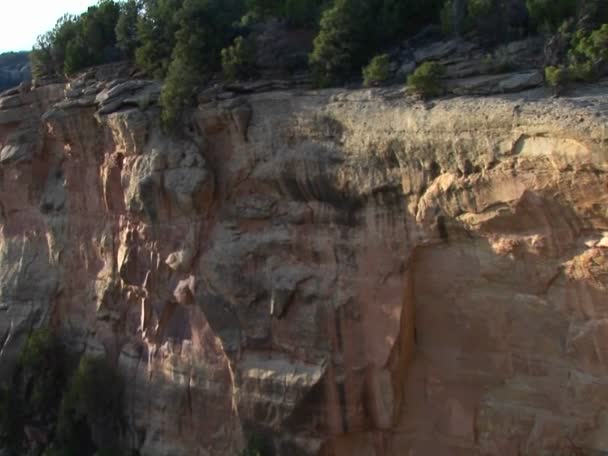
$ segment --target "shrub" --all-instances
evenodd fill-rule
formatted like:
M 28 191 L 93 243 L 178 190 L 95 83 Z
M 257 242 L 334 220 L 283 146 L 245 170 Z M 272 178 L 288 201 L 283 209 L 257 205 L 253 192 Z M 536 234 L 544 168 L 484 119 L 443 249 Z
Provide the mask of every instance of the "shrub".
M 575 55 L 585 58 L 594 63 L 602 63 L 608 61 L 608 24 L 603 24 L 601 27 L 587 34 L 582 31 L 577 32 L 573 40 L 573 51 Z
M 33 71 L 36 77 L 48 75 L 54 76 L 66 74 L 70 75 L 85 67 L 109 62 L 117 58 L 115 29 L 120 12 L 119 3 L 112 0 L 100 0 L 96 5 L 88 7 L 87 11 L 78 16 L 66 15 L 59 19 L 52 30 L 39 37 L 32 50 L 31 56 Z
M 120 14 L 115 27 L 116 38 L 118 47 L 126 57 L 133 59 L 135 55 L 135 51 L 139 44 L 137 36 L 137 25 L 141 7 L 140 1 L 135 0 L 126 0 L 125 2 L 120 4 Z
M 61 399 L 67 376 L 65 352 L 57 336 L 50 329 L 43 328 L 32 331 L 22 348 L 19 357 L 16 370 L 10 384 L 0 389 L 0 441 L 14 453 L 19 455 L 25 441 L 24 427 L 28 424 L 33 424 L 37 425 L 52 422 L 56 419 L 57 409 Z
M 234 41 L 232 45 L 227 48 L 222 49 L 221 53 L 222 63 L 222 67 L 224 74 L 228 79 L 232 80 L 249 77 L 254 74 L 255 62 L 255 48 L 253 40 L 249 40 L 239 36 Z
M 426 98 L 440 95 L 442 91 L 441 79 L 445 73 L 444 67 L 440 64 L 436 62 L 425 62 L 416 69 L 414 73 L 409 76 L 406 84 L 417 93 Z
M 446 0 L 440 12 L 440 21 L 442 30 L 445 35 L 451 35 L 455 30 L 454 5 L 452 0 Z
M 97 448 L 117 448 L 120 439 L 123 426 L 123 394 L 124 390 L 122 379 L 113 367 L 105 358 L 84 356 L 81 360 L 61 403 L 57 428 L 58 434 L 58 440 L 62 447 L 77 454 L 93 454 Z
M 20 454 L 21 447 L 25 436 L 23 430 L 23 402 L 14 389 L 3 386 L 0 389 L 0 443 L 10 451 L 9 454 Z
M 274 451 L 271 442 L 261 434 L 254 434 L 249 437 L 246 448 L 241 452 L 239 456 L 270 456 L 274 454 Z
M 171 55 L 176 41 L 175 36 L 179 28 L 175 12 L 181 8 L 182 0 L 162 0 L 154 1 L 146 0 L 144 4 L 145 14 L 138 18 L 137 27 L 137 39 L 140 43 L 135 52 L 135 59 L 137 66 L 156 78 L 162 78 L 166 76 L 171 59 Z
M 66 354 L 57 336 L 48 329 L 44 328 L 33 331 L 28 338 L 20 353 L 19 362 L 20 373 L 25 387 L 25 398 L 33 413 L 44 414 L 52 411 L 59 404 L 67 376 L 65 363 Z
M 362 66 L 367 57 L 367 52 L 361 36 L 365 36 L 369 40 L 373 40 L 373 35 L 370 29 L 371 24 L 366 24 L 368 7 L 366 5 L 366 0 L 337 0 L 333 7 L 325 11 L 320 22 L 320 30 L 314 41 L 314 48 L 310 58 L 310 62 L 317 85 L 326 86 L 341 82 L 351 74 L 354 68 Z
M 469 16 L 475 19 L 481 18 L 490 14 L 495 7 L 494 0 L 469 0 L 468 7 Z
M 488 69 L 491 73 L 498 74 L 509 72 L 514 70 L 517 66 L 516 62 L 512 59 L 510 55 L 507 51 L 505 47 L 499 47 L 492 53 L 486 56 L 483 62 L 487 65 Z
M 327 0 L 246 0 L 248 11 L 244 17 L 246 22 L 251 20 L 256 21 L 260 21 L 270 17 L 278 17 L 285 18 L 290 26 L 302 27 L 311 26 L 317 23 L 322 8 Z
M 335 0 L 332 7 L 324 11 L 321 18 L 319 32 L 314 41 L 314 48 L 309 60 L 317 84 L 323 86 L 340 83 L 346 80 L 366 64 L 378 49 L 414 33 L 420 28 L 436 20 L 443 4 L 443 0 Z
M 576 16 L 578 7 L 578 0 L 526 0 L 526 4 L 530 17 L 537 28 L 547 27 L 551 30 L 555 30 L 567 19 Z
M 166 131 L 171 132 L 175 132 L 186 108 L 192 105 L 195 96 L 198 80 L 198 76 L 195 68 L 191 65 L 182 57 L 177 57 L 172 60 L 167 77 L 162 88 L 159 103 L 162 109 L 161 116 L 162 124 Z
M 0 441 L 10 454 L 23 454 L 26 442 L 25 427 L 31 425 L 49 431 L 49 443 L 43 454 L 47 456 L 67 456 L 101 454 L 120 454 L 118 446 L 123 424 L 123 382 L 116 370 L 103 358 L 82 357 L 68 386 L 70 366 L 70 357 L 63 347 L 58 337 L 52 331 L 43 328 L 32 332 L 21 350 L 15 375 L 10 385 L 0 388 Z
M 569 64 L 567 73 L 568 77 L 571 81 L 589 82 L 594 80 L 598 78 L 598 73 L 596 68 L 591 61 L 580 61 Z
M 379 84 L 387 80 L 389 76 L 389 58 L 388 54 L 383 54 L 374 57 L 367 66 L 363 68 L 362 73 L 363 75 L 364 85 L 368 87 L 370 86 Z
M 567 69 L 562 67 L 550 66 L 545 68 L 545 80 L 549 86 L 557 89 L 564 86 L 568 82 L 569 78 Z

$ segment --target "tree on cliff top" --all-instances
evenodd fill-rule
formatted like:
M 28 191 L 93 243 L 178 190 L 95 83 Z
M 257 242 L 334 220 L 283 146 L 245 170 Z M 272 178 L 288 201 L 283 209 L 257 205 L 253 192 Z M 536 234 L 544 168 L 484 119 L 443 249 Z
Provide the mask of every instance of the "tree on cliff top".
M 341 82 L 360 70 L 378 50 L 383 48 L 406 36 L 413 34 L 422 26 L 438 20 L 443 0 L 335 0 L 333 7 L 325 11 L 321 18 L 319 32 L 314 41 L 314 49 L 310 57 L 310 65 L 320 86 Z
M 141 0 L 128 0 L 121 4 L 120 14 L 116 24 L 115 30 L 117 43 L 118 48 L 123 52 L 126 57 L 132 60 L 135 56 L 135 51 L 140 43 L 137 34 L 137 25 L 142 7 Z
M 171 53 L 171 59 L 168 65 L 166 79 L 161 93 L 160 104 L 163 109 L 162 120 L 165 127 L 170 130 L 174 129 L 184 109 L 190 105 L 196 94 L 196 90 L 212 73 L 221 69 L 221 50 L 233 37 L 234 31 L 232 25 L 242 13 L 237 0 L 228 1 L 224 0 L 184 0 L 180 10 L 174 15 L 176 32 L 175 37 L 176 43 Z
M 34 75 L 38 77 L 43 76 L 61 76 L 65 74 L 70 75 L 86 67 L 109 62 L 116 59 L 120 56 L 116 51 L 116 38 L 115 29 L 120 13 L 120 4 L 112 0 L 100 0 L 97 5 L 89 7 L 87 11 L 78 16 L 66 15 L 60 18 L 53 29 L 39 37 L 30 55 Z

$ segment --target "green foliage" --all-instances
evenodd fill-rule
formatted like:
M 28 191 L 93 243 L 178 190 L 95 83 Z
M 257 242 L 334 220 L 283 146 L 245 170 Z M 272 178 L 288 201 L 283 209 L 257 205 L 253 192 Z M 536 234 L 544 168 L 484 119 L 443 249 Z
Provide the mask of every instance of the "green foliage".
M 97 358 L 84 356 L 81 360 L 61 403 L 57 427 L 57 434 L 59 444 L 69 453 L 78 454 L 93 454 L 97 448 L 117 448 L 119 443 L 123 426 L 123 400 L 124 386 L 120 376 L 105 358 Z
M 578 0 L 526 0 L 526 4 L 531 18 L 536 27 L 545 27 L 555 31 L 566 19 L 577 16 Z
M 482 18 L 490 14 L 496 7 L 494 0 L 469 0 L 468 7 L 469 16 L 475 19 Z
M 608 69 L 608 24 L 605 24 L 597 29 L 590 32 L 586 32 L 582 30 L 577 31 L 572 38 L 571 43 L 571 48 L 568 54 L 566 63 L 561 66 L 550 66 L 545 69 L 545 78 L 548 85 L 556 89 L 560 89 L 564 87 L 568 84 L 575 81 L 585 82 L 592 81 L 605 74 Z
M 352 74 L 354 70 L 363 66 L 374 47 L 374 28 L 373 19 L 376 15 L 378 9 L 374 7 L 374 1 L 362 0 L 336 0 L 334 6 L 326 11 L 321 18 L 319 33 L 314 41 L 314 50 L 310 57 L 310 63 L 318 85 L 323 86 L 339 83 Z
M 108 62 L 117 58 L 115 29 L 120 12 L 120 7 L 118 3 L 112 0 L 100 0 L 98 4 L 90 7 L 86 12 L 78 16 L 64 15 L 56 24 L 52 30 L 38 37 L 31 54 L 33 73 L 35 77 L 70 75 L 85 67 Z
M 446 0 L 440 12 L 440 20 L 441 28 L 444 34 L 448 35 L 452 34 L 455 30 L 454 7 L 453 0 Z
M 173 49 L 176 43 L 175 36 L 179 28 L 176 13 L 181 7 L 184 0 L 143 0 L 143 7 L 146 13 L 138 18 L 137 29 L 137 37 L 141 45 L 136 49 L 135 58 L 137 66 L 147 72 L 152 76 L 160 79 L 164 77 L 168 70 Z
M 179 10 L 172 16 L 176 26 L 175 45 L 171 53 L 171 60 L 167 69 L 167 76 L 161 93 L 160 102 L 162 110 L 162 121 L 165 128 L 170 131 L 174 131 L 185 109 L 190 105 L 195 98 L 196 91 L 209 76 L 221 67 L 220 60 L 221 50 L 230 40 L 233 35 L 232 25 L 241 14 L 238 0 L 184 0 Z
M 260 434 L 254 434 L 249 437 L 246 448 L 241 452 L 239 456 L 270 456 L 274 454 L 272 446 L 270 442 Z
M 165 80 L 161 93 L 159 103 L 162 109 L 161 118 L 163 126 L 166 131 L 175 131 L 178 124 L 181 119 L 185 109 L 194 102 L 195 90 L 198 80 L 197 76 L 192 67 L 183 58 L 178 56 L 172 60 L 167 77 Z
M 39 424 L 54 420 L 67 376 L 66 357 L 62 346 L 56 335 L 48 329 L 43 328 L 31 332 L 20 353 L 15 374 L 10 384 L 0 389 L 0 439 L 14 454 L 20 454 L 25 439 L 24 428 L 26 424 Z
M 246 22 L 263 20 L 269 17 L 277 17 L 286 19 L 291 26 L 300 27 L 308 27 L 315 26 L 318 22 L 322 9 L 329 3 L 329 0 L 246 0 L 247 9 Z
M 605 0 L 580 0 L 578 15 L 578 24 L 580 29 L 587 31 L 593 30 L 599 28 L 603 24 L 608 23 L 608 2 Z
M 65 352 L 57 336 L 49 330 L 42 328 L 31 333 L 20 354 L 19 363 L 21 374 L 26 386 L 26 397 L 33 413 L 52 410 L 58 404 L 67 375 L 65 361 Z
M 30 426 L 47 431 L 50 445 L 44 450 L 44 456 L 68 456 L 91 455 L 104 449 L 102 454 L 118 454 L 123 421 L 123 381 L 116 371 L 104 358 L 82 358 L 70 382 L 70 359 L 57 336 L 52 331 L 43 328 L 32 332 L 21 350 L 15 374 L 10 384 L 0 388 L 0 441 L 11 455 L 25 454 L 26 440 L 25 427 Z M 112 453 L 106 451 L 112 448 Z
M 321 18 L 319 32 L 314 41 L 314 48 L 310 58 L 310 64 L 318 85 L 323 86 L 340 83 L 347 79 L 356 71 L 363 67 L 378 50 L 397 39 L 415 33 L 420 27 L 438 19 L 443 0 L 335 0 L 333 6 L 325 11 Z
M 253 41 L 239 36 L 234 41 L 232 45 L 227 48 L 222 49 L 221 53 L 222 61 L 222 67 L 224 74 L 229 80 L 233 80 L 242 78 L 246 78 L 254 74 L 255 66 L 255 46 Z
M 584 59 L 596 64 L 602 63 L 608 61 L 608 24 L 603 24 L 601 27 L 588 34 L 582 31 L 577 32 L 573 40 L 573 52 L 575 56 Z
M 545 67 L 545 79 L 548 85 L 553 88 L 558 89 L 566 85 L 569 80 L 568 70 L 566 68 L 553 66 Z
M 389 58 L 388 54 L 383 54 L 374 57 L 366 67 L 362 70 L 364 85 L 368 87 L 370 86 L 379 84 L 387 80 L 389 76 Z
M 381 0 L 379 7 L 379 13 L 377 17 L 368 17 L 367 20 L 376 23 L 374 51 L 397 39 L 403 38 L 413 34 L 421 28 L 427 25 L 437 22 L 444 2 L 444 0 Z
M 516 63 L 503 45 L 495 50 L 484 59 L 484 63 L 486 64 L 488 71 L 495 74 L 499 74 L 508 72 L 512 71 L 517 67 L 517 63 Z
M 408 77 L 407 84 L 414 92 L 426 98 L 437 96 L 442 93 L 441 79 L 445 73 L 445 68 L 440 64 L 436 62 L 425 62 L 416 69 L 415 72 Z
M 599 76 L 597 69 L 591 61 L 582 61 L 580 62 L 575 62 L 569 65 L 568 70 L 568 75 L 572 81 L 590 82 L 598 78 Z
M 138 0 L 128 0 L 120 4 L 120 14 L 115 29 L 117 45 L 126 57 L 133 59 L 135 55 L 135 51 L 139 44 L 137 33 L 137 25 L 140 15 L 141 5 Z

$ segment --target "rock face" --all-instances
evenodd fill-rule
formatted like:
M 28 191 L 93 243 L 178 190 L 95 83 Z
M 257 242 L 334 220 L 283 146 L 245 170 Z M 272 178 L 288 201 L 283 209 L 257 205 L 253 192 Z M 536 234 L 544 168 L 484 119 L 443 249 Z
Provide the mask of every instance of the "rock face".
M 0 53 L 0 92 L 18 85 L 23 82 L 31 80 L 31 71 L 28 52 L 9 52 L 5 53 Z
M 87 81 L 85 85 L 47 86 L 0 100 L 0 375 L 7 375 L 28 329 L 47 322 L 59 328 L 73 350 L 108 354 L 123 371 L 128 383 L 128 444 L 146 455 L 235 455 L 251 433 L 262 437 L 281 455 L 361 456 L 496 455 L 545 455 L 600 454 L 608 449 L 608 348 L 608 148 L 606 141 L 607 95 L 590 92 L 568 99 L 548 99 L 537 93 L 481 98 L 458 98 L 425 104 L 381 91 L 270 92 L 199 105 L 179 139 L 163 135 L 158 127 L 157 90 L 152 83 Z

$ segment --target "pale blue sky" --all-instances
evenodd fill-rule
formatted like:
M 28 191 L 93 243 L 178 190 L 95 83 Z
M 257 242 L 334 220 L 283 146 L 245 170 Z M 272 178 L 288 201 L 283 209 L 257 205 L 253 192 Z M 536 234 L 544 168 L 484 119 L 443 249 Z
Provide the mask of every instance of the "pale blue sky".
M 81 13 L 89 6 L 97 3 L 97 0 L 0 0 L 0 53 L 8 51 L 30 50 L 37 36 L 51 29 L 59 17 L 66 13 Z

